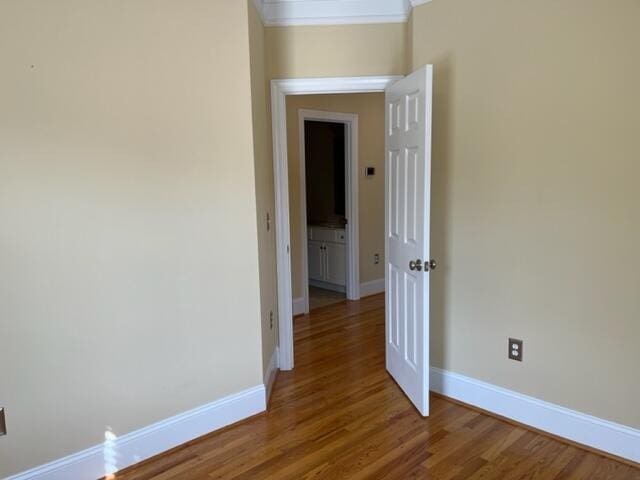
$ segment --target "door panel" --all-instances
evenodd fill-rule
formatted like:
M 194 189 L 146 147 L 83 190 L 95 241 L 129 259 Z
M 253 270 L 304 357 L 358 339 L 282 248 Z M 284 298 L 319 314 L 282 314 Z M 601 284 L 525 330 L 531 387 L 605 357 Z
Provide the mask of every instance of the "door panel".
M 345 286 L 346 284 L 346 247 L 344 244 L 328 243 L 324 244 L 326 260 L 325 261 L 325 281 L 329 283 Z
M 386 317 L 389 322 L 387 329 L 387 338 L 388 344 L 387 348 L 391 347 L 399 354 L 401 346 L 400 343 L 400 323 L 401 313 L 400 315 L 401 301 L 400 297 L 401 289 L 399 284 L 401 273 L 397 266 L 393 265 L 392 263 L 388 263 L 387 285 L 386 294 L 387 298 L 386 305 L 387 310 L 392 313 Z
M 322 243 L 313 241 L 308 241 L 308 272 L 309 278 L 313 280 L 322 281 L 324 277 L 323 258 Z
M 420 412 L 426 416 L 429 411 L 429 240 L 431 134 L 432 66 L 425 66 L 389 87 L 386 92 L 386 136 L 385 214 L 386 236 L 385 241 L 387 266 L 386 273 L 386 359 L 387 369 Z M 413 262 L 420 263 L 421 268 L 410 268 Z

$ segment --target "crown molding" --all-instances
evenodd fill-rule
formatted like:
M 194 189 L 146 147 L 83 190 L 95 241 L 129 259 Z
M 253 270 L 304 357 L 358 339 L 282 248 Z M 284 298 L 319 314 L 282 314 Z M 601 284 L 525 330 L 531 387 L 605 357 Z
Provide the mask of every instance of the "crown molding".
M 430 0 L 274 0 L 252 0 L 260 14 L 265 26 L 325 25 L 363 24 L 384 23 L 402 23 L 407 21 L 413 7 L 432 1 Z

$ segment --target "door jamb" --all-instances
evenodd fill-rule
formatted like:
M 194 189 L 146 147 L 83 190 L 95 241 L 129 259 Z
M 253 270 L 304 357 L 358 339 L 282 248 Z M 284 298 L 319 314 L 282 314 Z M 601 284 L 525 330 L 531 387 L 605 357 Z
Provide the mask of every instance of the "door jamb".
M 342 124 L 345 128 L 345 216 L 349 222 L 345 225 L 347 258 L 346 263 L 346 298 L 350 300 L 356 300 L 360 299 L 359 276 L 359 263 L 358 170 L 358 114 L 332 112 L 304 109 L 299 109 L 298 114 L 300 174 L 300 205 L 302 264 L 302 285 L 304 313 L 309 313 L 308 245 L 307 215 L 306 200 L 306 171 L 305 120 L 322 121 Z
M 277 272 L 278 301 L 279 349 L 279 365 L 281 370 L 292 370 L 294 365 L 293 346 L 293 303 L 291 283 L 291 263 L 290 250 L 289 197 L 286 120 L 286 95 L 357 93 L 384 92 L 387 87 L 403 76 L 366 76 L 360 77 L 313 78 L 300 79 L 271 80 L 271 94 L 274 174 Z

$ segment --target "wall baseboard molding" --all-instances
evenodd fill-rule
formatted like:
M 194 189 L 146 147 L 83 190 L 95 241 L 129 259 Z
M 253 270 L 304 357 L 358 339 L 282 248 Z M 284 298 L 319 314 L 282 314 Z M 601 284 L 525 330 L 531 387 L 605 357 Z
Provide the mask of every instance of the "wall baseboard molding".
M 122 469 L 206 434 L 264 411 L 266 403 L 278 370 L 279 352 L 277 346 L 272 355 L 265 377 L 265 383 L 169 418 L 80 452 L 9 477 L 5 480 L 63 480 L 79 478 L 98 478 Z M 534 428 L 636 463 L 640 463 L 640 430 L 598 418 L 455 373 L 432 367 L 429 372 L 432 391 Z
M 333 284 L 326 282 L 315 280 L 308 279 L 308 285 L 323 289 L 345 294 L 346 297 L 346 287 L 344 286 Z
M 177 415 L 130 433 L 77 453 L 9 477 L 5 480 L 48 480 L 97 479 L 120 470 L 206 434 L 262 412 L 266 410 L 265 385 L 259 385 Z
M 381 278 L 373 281 L 365 282 L 360 284 L 360 297 L 364 297 L 384 292 L 385 290 L 385 279 Z
M 432 391 L 534 428 L 633 462 L 640 463 L 640 430 L 629 427 L 595 417 L 471 378 L 431 366 L 430 373 L 430 387 Z
M 300 315 L 305 313 L 305 299 L 302 297 L 293 300 L 293 316 L 295 316 Z
M 276 346 L 271 356 L 267 369 L 265 373 L 265 377 L 264 381 L 266 394 L 266 406 L 268 404 L 277 375 L 279 368 L 279 350 L 278 346 Z

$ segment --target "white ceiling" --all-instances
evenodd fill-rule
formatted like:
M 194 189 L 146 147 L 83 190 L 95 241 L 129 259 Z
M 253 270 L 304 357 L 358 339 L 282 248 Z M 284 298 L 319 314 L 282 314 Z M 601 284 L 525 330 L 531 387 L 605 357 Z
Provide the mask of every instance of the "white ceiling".
M 350 24 L 406 22 L 411 9 L 416 6 L 432 0 L 253 0 L 261 14 L 265 25 L 270 26 Z

